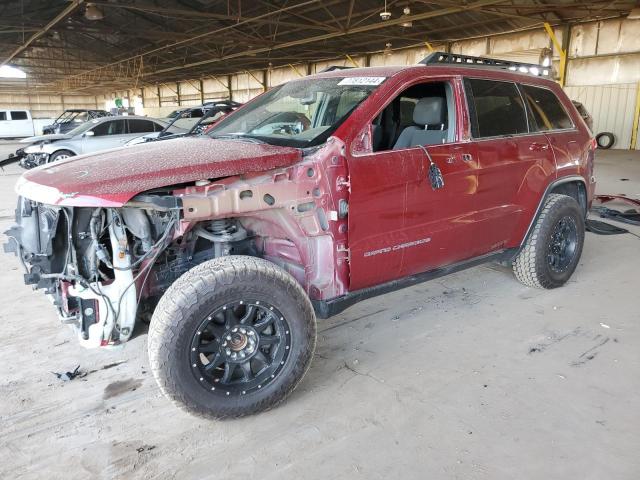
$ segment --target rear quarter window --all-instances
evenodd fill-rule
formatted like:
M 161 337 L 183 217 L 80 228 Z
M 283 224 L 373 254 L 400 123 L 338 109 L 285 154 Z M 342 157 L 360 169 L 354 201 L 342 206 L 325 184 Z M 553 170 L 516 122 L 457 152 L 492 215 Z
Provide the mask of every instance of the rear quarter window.
M 7 119 L 7 117 L 6 112 L 2 111 L 0 111 L 0 121 L 8 120 Z
M 537 131 L 547 131 L 561 129 L 568 129 L 574 127 L 573 122 L 554 92 L 545 88 L 536 87 L 528 85 L 521 85 L 522 91 L 537 127 Z
M 499 81 L 468 78 L 464 80 L 470 114 L 472 135 L 475 138 L 492 137 L 528 133 L 526 111 L 520 94 L 515 84 L 511 82 L 503 82 Z
M 27 120 L 28 116 L 26 111 L 11 111 L 11 119 L 14 120 Z
M 126 127 L 125 120 L 116 120 L 112 121 L 108 121 L 104 122 L 93 128 L 94 135 L 96 136 L 117 135 L 126 133 Z
M 155 128 L 155 123 L 148 120 L 128 119 L 129 132 L 130 134 L 143 133 L 154 132 Z

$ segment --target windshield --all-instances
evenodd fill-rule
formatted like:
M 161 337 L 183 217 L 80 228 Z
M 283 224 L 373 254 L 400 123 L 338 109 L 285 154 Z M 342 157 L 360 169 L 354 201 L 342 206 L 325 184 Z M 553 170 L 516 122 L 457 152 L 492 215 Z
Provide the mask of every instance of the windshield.
M 222 120 L 207 133 L 214 138 L 254 138 L 270 144 L 304 148 L 318 145 L 326 140 L 364 99 L 386 79 L 382 77 L 337 77 L 333 78 L 293 81 L 273 89 L 228 117 Z

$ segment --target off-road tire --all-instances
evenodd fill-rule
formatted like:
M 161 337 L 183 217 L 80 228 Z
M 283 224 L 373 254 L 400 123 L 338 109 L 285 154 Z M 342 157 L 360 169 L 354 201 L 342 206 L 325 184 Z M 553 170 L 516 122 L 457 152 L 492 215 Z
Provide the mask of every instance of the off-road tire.
M 74 156 L 76 155 L 72 152 L 68 150 L 59 150 L 50 155 L 50 156 L 47 161 L 47 163 L 52 163 L 56 162 L 60 160 L 60 156 L 65 158 Z
M 574 198 L 566 195 L 558 194 L 550 194 L 546 200 L 543 208 L 536 220 L 533 229 L 521 250 L 512 262 L 513 271 L 517 279 L 525 285 L 532 287 L 548 289 L 560 287 L 571 277 L 579 261 L 584 242 L 585 232 L 585 220 L 583 210 Z M 569 263 L 561 272 L 553 270 L 548 261 L 549 250 L 554 230 L 559 222 L 568 216 L 575 223 L 577 236 L 575 248 L 573 255 Z
M 311 363 L 316 343 L 316 321 L 312 304 L 302 287 L 291 275 L 272 263 L 259 258 L 244 256 L 227 256 L 204 262 L 185 273 L 167 289 L 156 308 L 151 321 L 148 338 L 148 351 L 152 372 L 162 392 L 178 407 L 188 412 L 202 417 L 219 419 L 245 416 L 272 408 L 287 397 L 301 380 Z M 212 310 L 233 301 L 247 297 L 262 300 L 275 306 L 287 319 L 291 335 L 291 346 L 286 361 L 275 378 L 261 390 L 241 395 L 232 395 L 225 397 L 211 393 L 199 383 L 191 370 L 190 352 L 192 339 L 202 319 Z

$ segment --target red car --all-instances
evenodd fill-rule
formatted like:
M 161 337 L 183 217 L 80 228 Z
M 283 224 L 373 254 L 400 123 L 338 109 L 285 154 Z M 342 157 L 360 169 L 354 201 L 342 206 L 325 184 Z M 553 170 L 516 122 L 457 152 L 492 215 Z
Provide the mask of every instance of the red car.
M 594 192 L 594 142 L 581 116 L 557 84 L 536 74 L 539 67 L 437 53 L 416 66 L 336 70 L 289 82 L 263 94 L 218 122 L 208 136 L 177 139 L 77 157 L 29 171 L 18 182 L 17 224 L 9 232 L 8 250 L 16 252 L 27 269 L 24 280 L 49 294 L 63 322 L 74 326 L 83 345 L 109 347 L 128 341 L 139 318 L 151 315 L 148 348 L 153 372 L 163 392 L 186 411 L 209 417 L 235 417 L 264 410 L 284 399 L 300 381 L 312 360 L 316 339 L 316 317 L 325 318 L 363 299 L 491 260 L 512 264 L 517 278 L 530 287 L 552 288 L 564 285 L 577 266 L 584 242 L 584 220 Z

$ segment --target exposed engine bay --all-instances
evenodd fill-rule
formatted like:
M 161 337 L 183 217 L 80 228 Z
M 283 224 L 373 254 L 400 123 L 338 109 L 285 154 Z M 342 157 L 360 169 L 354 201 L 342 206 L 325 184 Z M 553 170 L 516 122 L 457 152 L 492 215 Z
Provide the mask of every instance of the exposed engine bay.
M 186 232 L 179 232 L 179 208 L 146 209 L 133 207 L 118 208 L 62 207 L 44 205 L 20 197 L 16 215 L 16 225 L 6 233 L 10 240 L 4 250 L 17 253 L 26 270 L 25 283 L 44 290 L 57 309 L 60 319 L 76 329 L 81 343 L 87 347 L 116 345 L 128 340 L 132 333 L 136 318 L 152 312 L 156 302 L 165 290 L 181 275 L 194 266 L 214 257 L 231 254 L 255 254 L 251 238 L 237 220 L 219 219 L 203 222 Z

